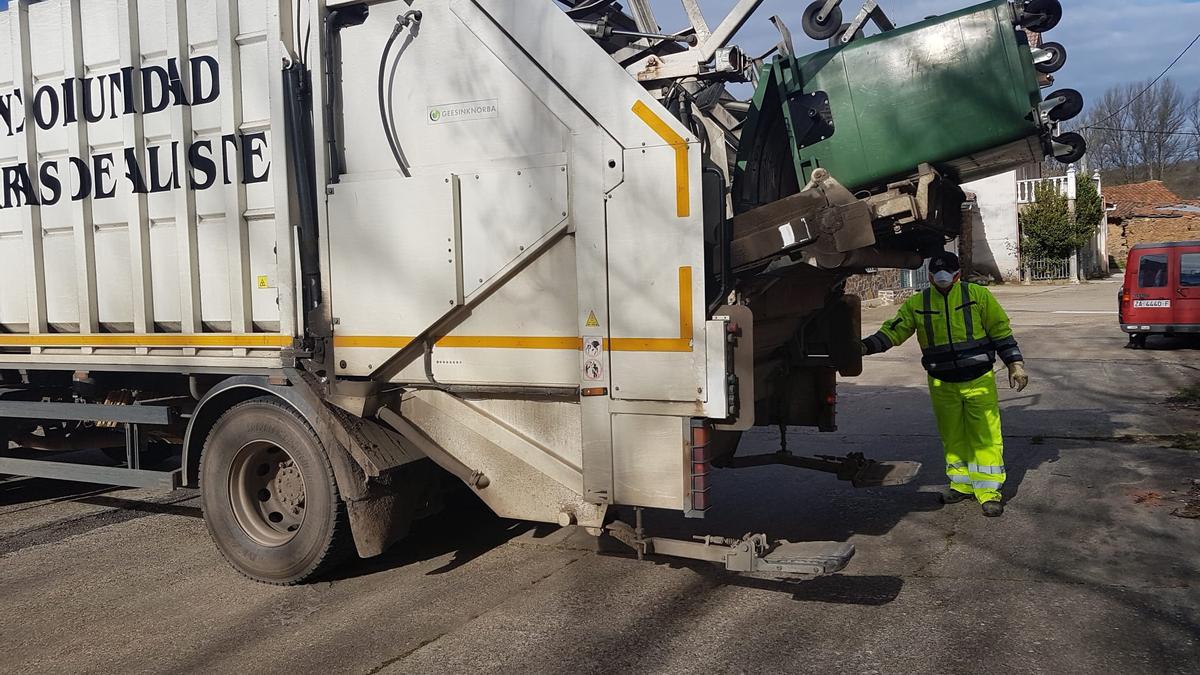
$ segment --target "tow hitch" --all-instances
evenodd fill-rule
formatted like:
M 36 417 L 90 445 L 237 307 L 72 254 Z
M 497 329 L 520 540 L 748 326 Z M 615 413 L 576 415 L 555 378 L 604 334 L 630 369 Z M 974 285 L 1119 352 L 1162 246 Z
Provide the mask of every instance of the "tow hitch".
M 640 561 L 646 555 L 657 555 L 705 561 L 724 565 L 727 570 L 735 572 L 771 572 L 807 577 L 814 577 L 833 574 L 843 569 L 855 553 L 854 545 L 846 542 L 770 542 L 765 534 L 748 534 L 739 539 L 708 535 L 693 537 L 694 541 L 645 536 L 641 523 L 641 508 L 635 510 L 638 525 L 634 528 L 621 521 L 612 522 L 605 530 L 609 535 L 633 549 Z

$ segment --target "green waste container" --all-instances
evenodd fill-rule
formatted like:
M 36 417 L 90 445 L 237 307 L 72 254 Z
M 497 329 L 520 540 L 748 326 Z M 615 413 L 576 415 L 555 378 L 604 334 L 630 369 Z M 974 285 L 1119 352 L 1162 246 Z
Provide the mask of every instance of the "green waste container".
M 1043 98 L 1026 33 L 1017 27 L 1009 0 L 992 1 L 801 57 L 781 55 L 765 65 L 743 130 L 735 189 L 738 203 L 747 208 L 792 194 L 809 181 L 813 169 L 824 168 L 851 190 L 871 189 L 914 174 L 920 164 L 931 164 L 957 183 L 997 174 L 1044 157 L 1050 132 L 1036 109 Z

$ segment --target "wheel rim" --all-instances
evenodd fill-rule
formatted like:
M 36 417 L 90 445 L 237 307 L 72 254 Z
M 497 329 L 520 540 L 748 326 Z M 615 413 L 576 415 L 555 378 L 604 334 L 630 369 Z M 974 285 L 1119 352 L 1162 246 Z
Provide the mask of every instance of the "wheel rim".
M 257 543 L 269 547 L 282 546 L 293 539 L 303 523 L 305 512 L 305 486 L 303 474 L 287 451 L 272 442 L 263 440 L 246 444 L 237 452 L 231 466 L 229 491 L 233 513 L 244 532 Z

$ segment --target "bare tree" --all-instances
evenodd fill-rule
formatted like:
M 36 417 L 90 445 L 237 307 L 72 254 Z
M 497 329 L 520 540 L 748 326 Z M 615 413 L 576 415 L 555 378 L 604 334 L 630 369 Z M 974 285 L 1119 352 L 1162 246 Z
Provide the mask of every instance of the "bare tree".
M 1091 167 L 1107 173 L 1113 174 L 1123 182 L 1134 180 L 1133 172 L 1137 163 L 1132 152 L 1133 144 L 1127 129 L 1131 129 L 1131 115 L 1126 104 L 1139 91 L 1134 85 L 1128 84 L 1110 88 L 1093 106 L 1082 122 L 1082 128 L 1088 142 L 1088 160 Z
M 1173 82 L 1167 78 L 1152 85 L 1148 82 L 1121 85 L 1110 88 L 1093 106 L 1081 124 L 1089 143 L 1090 165 L 1124 182 L 1161 179 L 1167 169 L 1193 156 L 1200 158 L 1200 143 L 1181 133 L 1196 127 L 1200 113 L 1197 109 L 1200 93 L 1190 98 Z
M 1134 144 L 1139 158 L 1146 169 L 1148 180 L 1161 179 L 1166 168 L 1181 162 L 1191 152 L 1185 136 L 1178 134 L 1186 129 L 1187 115 L 1184 93 L 1171 80 L 1163 80 L 1156 84 L 1143 96 L 1135 100 L 1130 107 L 1134 133 Z
M 1191 133 L 1190 142 L 1192 153 L 1192 157 L 1195 163 L 1195 171 L 1200 174 L 1200 90 L 1193 94 L 1188 111 L 1188 119 Z

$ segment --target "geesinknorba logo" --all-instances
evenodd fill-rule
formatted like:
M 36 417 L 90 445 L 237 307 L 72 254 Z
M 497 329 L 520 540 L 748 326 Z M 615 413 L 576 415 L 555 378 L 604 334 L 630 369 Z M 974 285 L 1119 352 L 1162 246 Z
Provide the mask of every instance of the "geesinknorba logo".
M 444 123 L 494 118 L 498 116 L 498 99 L 493 99 L 463 102 L 432 106 L 428 110 L 428 117 L 430 124 Z

